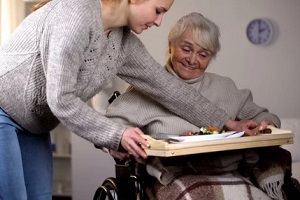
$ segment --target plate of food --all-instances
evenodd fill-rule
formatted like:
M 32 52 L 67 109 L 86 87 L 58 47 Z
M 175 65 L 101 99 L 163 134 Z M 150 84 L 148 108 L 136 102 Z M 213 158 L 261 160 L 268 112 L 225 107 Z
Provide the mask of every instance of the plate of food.
M 231 132 L 226 132 L 217 134 L 205 135 L 191 135 L 185 136 L 169 137 L 170 141 L 173 142 L 173 141 L 176 142 L 176 141 L 181 142 L 195 142 L 211 140 L 222 139 L 229 138 L 240 137 L 245 133 L 243 132 L 229 131 Z
M 173 134 L 159 133 L 156 134 L 155 138 L 158 139 L 168 140 L 170 142 L 194 142 L 211 140 L 220 139 L 231 138 L 235 138 L 240 137 L 244 135 L 244 132 L 230 131 L 226 131 L 228 132 L 223 131 L 220 133 L 218 129 L 213 127 L 209 127 L 205 128 L 206 127 L 201 127 L 199 131 L 196 132 L 190 131 L 189 132 L 177 135 Z

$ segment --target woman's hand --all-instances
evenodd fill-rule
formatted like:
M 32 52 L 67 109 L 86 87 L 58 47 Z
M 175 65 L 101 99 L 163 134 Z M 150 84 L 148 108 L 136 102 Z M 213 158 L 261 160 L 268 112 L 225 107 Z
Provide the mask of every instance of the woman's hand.
M 233 131 L 244 131 L 245 133 L 245 135 L 250 135 L 248 136 L 255 135 L 256 135 L 255 131 L 250 130 L 255 128 L 260 124 L 253 120 L 247 120 L 237 121 L 229 120 L 225 125 L 228 130 Z
M 126 128 L 124 132 L 121 141 L 121 145 L 128 153 L 128 154 L 132 155 L 137 158 L 140 157 L 144 158 L 145 160 L 147 157 L 147 155 L 142 146 L 150 148 L 150 144 L 140 135 L 144 135 L 144 133 L 138 128 Z
M 227 128 L 232 131 L 244 131 L 246 135 L 250 136 L 255 135 L 256 135 L 264 130 L 266 130 L 268 125 L 272 125 L 272 122 L 267 120 L 263 121 L 260 123 L 257 122 L 253 120 L 249 120 L 237 121 L 230 120 L 225 124 L 226 128 Z
M 262 133 L 270 133 L 271 130 L 268 130 L 267 126 L 269 125 L 273 125 L 273 123 L 271 121 L 265 120 L 263 121 L 255 128 L 250 131 L 255 132 L 255 134 Z

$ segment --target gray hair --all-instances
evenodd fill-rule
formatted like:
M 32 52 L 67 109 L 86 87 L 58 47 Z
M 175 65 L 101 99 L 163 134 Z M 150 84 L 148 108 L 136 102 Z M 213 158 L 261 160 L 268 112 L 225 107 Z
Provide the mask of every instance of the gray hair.
M 171 29 L 169 33 L 168 38 L 169 44 L 179 38 L 188 27 L 192 28 L 194 37 L 194 40 L 204 48 L 212 52 L 214 56 L 215 56 L 220 49 L 221 48 L 219 40 L 220 34 L 218 26 L 213 22 L 202 15 L 199 13 L 193 12 L 180 18 L 176 23 Z

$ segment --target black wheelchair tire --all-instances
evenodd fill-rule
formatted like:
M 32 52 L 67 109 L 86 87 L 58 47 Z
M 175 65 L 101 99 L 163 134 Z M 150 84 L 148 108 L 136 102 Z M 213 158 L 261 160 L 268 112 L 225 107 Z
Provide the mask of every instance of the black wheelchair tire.
M 94 196 L 93 200 L 106 200 L 108 197 L 108 200 L 116 200 L 119 194 L 116 184 L 116 182 L 115 178 L 111 177 L 112 178 L 107 178 L 102 184 L 96 191 L 94 195 Z M 113 192 L 116 195 L 112 195 Z

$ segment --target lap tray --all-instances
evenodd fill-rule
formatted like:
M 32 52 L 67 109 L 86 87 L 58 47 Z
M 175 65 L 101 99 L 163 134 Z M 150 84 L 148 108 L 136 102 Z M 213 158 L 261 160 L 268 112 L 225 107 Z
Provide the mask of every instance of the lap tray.
M 175 156 L 187 155 L 192 154 L 213 152 L 229 150 L 242 149 L 259 147 L 276 146 L 288 144 L 293 144 L 294 133 L 292 131 L 279 129 L 272 126 L 267 126 L 272 130 L 272 134 L 261 134 L 254 136 L 247 136 L 236 138 L 225 138 L 212 140 L 191 142 L 185 143 L 186 142 L 171 143 L 164 140 L 157 140 L 148 135 L 144 135 L 144 136 L 150 144 L 152 146 L 149 148 L 144 148 L 148 156 L 168 157 Z M 187 137 L 192 137 L 191 135 Z

